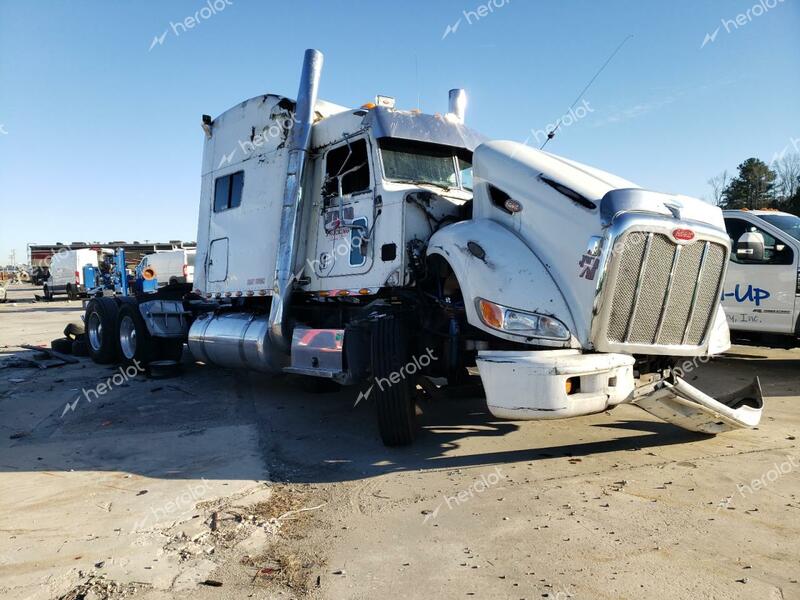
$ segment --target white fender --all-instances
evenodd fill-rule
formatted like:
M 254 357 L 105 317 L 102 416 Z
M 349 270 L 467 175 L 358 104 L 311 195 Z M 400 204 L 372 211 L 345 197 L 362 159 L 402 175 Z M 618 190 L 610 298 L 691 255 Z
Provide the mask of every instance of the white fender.
M 470 324 L 495 336 L 514 341 L 558 348 L 581 348 L 580 342 L 575 336 L 574 320 L 564 297 L 544 265 L 528 246 L 510 230 L 494 221 L 486 219 L 476 219 L 447 226 L 436 232 L 430 239 L 427 250 L 428 255 L 439 255 L 450 265 L 459 283 L 464 299 L 467 319 Z M 512 335 L 490 328 L 480 320 L 475 302 L 477 298 L 483 298 L 522 311 L 535 312 L 555 317 L 565 324 L 572 334 L 568 341 L 543 340 Z M 477 244 L 480 249 L 477 254 L 470 250 L 469 243 Z

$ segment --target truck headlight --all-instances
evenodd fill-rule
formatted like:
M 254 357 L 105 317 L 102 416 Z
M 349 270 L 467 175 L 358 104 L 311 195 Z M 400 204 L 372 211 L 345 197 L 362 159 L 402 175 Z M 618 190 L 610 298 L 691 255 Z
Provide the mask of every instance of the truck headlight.
M 562 322 L 555 318 L 550 316 L 521 311 L 500 305 L 478 297 L 476 304 L 481 320 L 489 327 L 515 335 L 562 340 L 567 340 L 570 336 L 568 329 Z

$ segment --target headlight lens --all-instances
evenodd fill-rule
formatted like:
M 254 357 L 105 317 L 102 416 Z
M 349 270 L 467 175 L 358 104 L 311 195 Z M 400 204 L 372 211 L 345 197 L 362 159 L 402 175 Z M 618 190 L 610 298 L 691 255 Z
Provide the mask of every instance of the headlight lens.
M 569 339 L 570 335 L 568 330 L 564 324 L 554 317 L 515 310 L 481 298 L 477 300 L 478 311 L 483 322 L 490 327 L 513 334 L 528 337 L 534 337 L 563 340 Z

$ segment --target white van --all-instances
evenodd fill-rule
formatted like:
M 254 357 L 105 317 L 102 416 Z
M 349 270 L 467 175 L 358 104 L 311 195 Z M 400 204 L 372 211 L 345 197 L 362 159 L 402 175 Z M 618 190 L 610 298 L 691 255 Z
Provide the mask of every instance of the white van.
M 98 255 L 96 250 L 88 249 L 68 250 L 64 249 L 54 254 L 51 259 L 48 278 L 43 285 L 43 294 L 46 299 L 52 299 L 55 294 L 66 294 L 69 299 L 76 299 L 87 292 L 84 277 L 84 266 L 89 265 L 98 267 Z
M 732 331 L 753 334 L 766 334 L 769 340 L 796 345 L 800 330 L 800 217 L 775 210 L 726 210 L 724 214 L 726 229 L 734 244 L 723 289 L 722 299 L 729 326 Z
M 190 283 L 194 282 L 195 249 L 175 249 L 177 250 L 161 251 L 142 257 L 136 270 L 141 273 L 147 268 L 154 270 L 154 276 L 158 281 L 159 286 L 177 283 Z

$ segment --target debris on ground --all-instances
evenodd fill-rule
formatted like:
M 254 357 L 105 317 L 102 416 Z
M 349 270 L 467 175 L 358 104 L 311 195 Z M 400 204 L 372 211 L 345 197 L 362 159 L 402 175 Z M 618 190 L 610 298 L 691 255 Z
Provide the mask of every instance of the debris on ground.
M 98 575 L 90 574 L 85 582 L 81 583 L 65 594 L 58 597 L 58 600 L 115 600 L 126 597 L 129 597 L 140 592 L 151 589 L 149 585 L 134 582 L 125 584 L 121 584 L 108 579 L 103 575 Z

